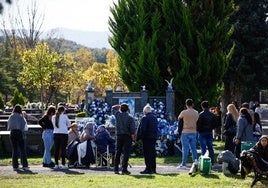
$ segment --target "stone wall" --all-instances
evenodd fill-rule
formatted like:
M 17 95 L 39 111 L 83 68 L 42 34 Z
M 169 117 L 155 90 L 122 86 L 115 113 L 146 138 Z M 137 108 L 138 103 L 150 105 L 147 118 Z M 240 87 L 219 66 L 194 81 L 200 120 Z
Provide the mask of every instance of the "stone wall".
M 142 113 L 144 105 L 145 106 L 148 102 L 151 106 L 153 102 L 156 99 L 163 102 L 165 106 L 165 113 L 168 118 L 168 120 L 175 120 L 175 110 L 174 112 L 175 96 L 174 91 L 166 91 L 166 96 L 149 96 L 147 90 L 142 90 L 139 92 L 114 92 L 110 90 L 111 91 L 106 91 L 106 101 L 110 106 L 124 102 L 126 102 L 130 104 L 130 108 L 134 108 L 130 110 L 133 115 L 139 113 L 137 114 Z M 133 103 L 133 107 L 131 106 Z

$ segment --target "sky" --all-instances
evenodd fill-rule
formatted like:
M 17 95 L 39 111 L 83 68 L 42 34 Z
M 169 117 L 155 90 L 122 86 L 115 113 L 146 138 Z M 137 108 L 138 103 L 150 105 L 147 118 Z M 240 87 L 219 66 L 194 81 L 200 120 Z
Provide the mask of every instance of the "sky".
M 27 8 L 32 7 L 32 2 L 36 2 L 36 4 L 38 9 L 39 17 L 44 16 L 44 19 L 42 27 L 43 30 L 47 30 L 61 27 L 71 29 L 87 31 L 108 31 L 108 17 L 111 16 L 110 7 L 113 6 L 113 2 L 117 3 L 117 0 L 13 0 L 13 5 L 5 5 L 4 12 L 1 16 L 3 20 L 9 19 L 6 16 L 12 12 L 16 12 L 17 8 L 15 7 L 20 7 L 19 9 L 22 13 L 24 15 L 25 23 L 27 23 Z M 16 16 L 16 13 L 11 14 Z

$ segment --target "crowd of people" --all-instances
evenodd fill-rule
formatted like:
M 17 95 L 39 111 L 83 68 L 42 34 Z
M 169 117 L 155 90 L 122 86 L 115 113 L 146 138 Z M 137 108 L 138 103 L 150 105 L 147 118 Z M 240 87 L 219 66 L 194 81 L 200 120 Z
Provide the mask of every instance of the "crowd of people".
M 145 165 L 145 169 L 139 173 L 144 174 L 151 174 L 156 173 L 156 142 L 158 138 L 158 119 L 153 113 L 153 109 L 148 103 L 143 109 L 143 114 L 137 129 L 133 117 L 129 112 L 129 105 L 124 103 L 112 106 L 111 112 L 115 117 L 115 140 L 103 124 L 97 126 L 93 121 L 86 124 L 80 133 L 77 123 L 71 123 L 68 117 L 65 113 L 65 108 L 60 105 L 57 109 L 53 106 L 49 107 L 43 117 L 38 121 L 43 130 L 42 137 L 44 144 L 43 167 L 50 167 L 56 169 L 67 169 L 66 160 L 69 145 L 76 149 L 79 160 L 89 152 L 91 157 L 88 164 L 85 166 L 95 163 L 94 152 L 94 143 L 100 152 L 105 152 L 109 145 L 109 151 L 114 155 L 114 173 L 119 174 L 120 164 L 122 168 L 121 174 L 127 175 L 132 173 L 128 169 L 129 159 L 132 143 L 141 139 Z M 227 114 L 223 117 L 219 106 L 213 107 L 209 107 L 209 102 L 205 100 L 201 102 L 201 107 L 202 111 L 198 112 L 194 107 L 194 103 L 192 99 L 185 100 L 185 109 L 179 113 L 178 120 L 182 122 L 180 137 L 182 148 L 182 160 L 178 167 L 185 170 L 188 159 L 189 152 L 191 152 L 193 163 L 197 163 L 198 158 L 197 147 L 199 143 L 202 155 L 208 152 L 212 165 L 215 163 L 213 140 L 225 140 L 224 150 L 229 150 L 239 159 L 241 151 L 241 144 L 244 142 L 254 142 L 258 144 L 265 136 L 262 135 L 261 115 L 262 111 L 261 107 L 257 104 L 254 110 L 250 109 L 248 103 L 243 103 L 239 109 L 235 103 L 232 103 L 227 106 Z M 26 121 L 22 114 L 22 108 L 17 104 L 8 120 L 8 128 L 11 132 L 10 137 L 12 145 L 12 164 L 14 169 L 18 168 L 18 155 L 20 152 L 23 168 L 28 168 L 24 136 L 27 125 Z M 53 145 L 55 146 L 54 157 L 55 162 L 52 161 L 51 149 Z M 268 161 L 267 157 L 263 160 Z M 265 150 L 267 153 L 267 145 Z M 58 162 L 61 161 L 61 166 Z

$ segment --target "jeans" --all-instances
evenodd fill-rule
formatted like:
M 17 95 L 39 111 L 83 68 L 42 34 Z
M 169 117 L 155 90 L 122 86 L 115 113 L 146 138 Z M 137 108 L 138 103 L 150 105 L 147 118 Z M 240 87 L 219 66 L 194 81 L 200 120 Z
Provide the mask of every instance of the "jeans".
M 12 146 L 12 162 L 13 168 L 18 168 L 19 166 L 18 160 L 19 154 L 20 152 L 21 163 L 23 167 L 28 167 L 27 155 L 26 154 L 26 145 L 25 141 L 24 134 L 21 130 L 11 130 L 10 137 L 11 142 Z
M 182 151 L 182 165 L 185 166 L 186 166 L 188 156 L 189 152 L 189 149 L 191 149 L 193 163 L 196 159 L 197 161 L 197 151 L 196 147 L 197 141 L 197 134 L 195 133 L 182 133 L 181 135 Z
M 47 129 L 43 131 L 42 136 L 43 141 L 44 145 L 44 152 L 43 159 L 43 163 L 48 164 L 50 164 L 52 162 L 51 159 L 51 150 L 54 143 L 53 134 L 53 130 L 51 129 Z
M 201 155 L 205 155 L 207 148 L 209 152 L 209 156 L 211 159 L 212 166 L 214 163 L 214 158 L 213 141 L 213 137 L 212 132 L 201 132 L 197 135 L 199 136 L 199 141 L 201 149 Z

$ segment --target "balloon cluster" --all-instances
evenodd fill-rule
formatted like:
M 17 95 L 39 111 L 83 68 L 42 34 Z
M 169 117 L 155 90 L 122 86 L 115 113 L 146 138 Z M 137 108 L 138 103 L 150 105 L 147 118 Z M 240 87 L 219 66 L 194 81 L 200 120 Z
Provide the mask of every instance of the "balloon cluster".
M 153 99 L 153 101 L 152 105 L 151 105 L 154 110 L 153 109 L 153 113 L 157 116 L 155 117 L 160 118 L 162 119 L 165 118 L 166 110 L 165 104 L 163 102 L 156 99 Z
M 111 112 L 111 108 L 109 107 L 108 103 L 105 102 L 101 99 L 95 99 L 90 103 L 89 103 L 87 111 L 89 117 L 93 117 L 94 118 L 97 125 L 100 125 L 105 124 L 105 119 L 109 116 Z

